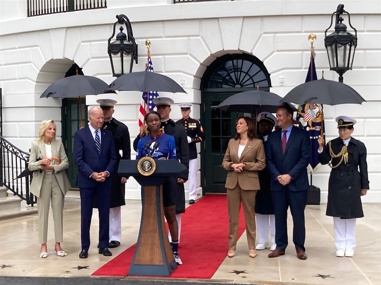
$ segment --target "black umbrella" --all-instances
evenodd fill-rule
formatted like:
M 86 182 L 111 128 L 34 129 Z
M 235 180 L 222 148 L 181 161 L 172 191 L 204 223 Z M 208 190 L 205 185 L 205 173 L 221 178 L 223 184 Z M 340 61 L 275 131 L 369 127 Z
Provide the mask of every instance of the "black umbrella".
M 31 171 L 27 168 L 25 169 L 18 175 L 16 175 L 18 176 L 14 179 L 21 178 L 31 175 L 33 172 Z
M 95 95 L 105 93 L 105 91 L 108 87 L 108 84 L 102 80 L 96 77 L 83 75 L 74 75 L 60 79 L 59 79 L 51 84 L 42 94 L 39 98 L 50 98 L 48 97 L 57 98 L 72 98 L 83 97 L 87 95 Z
M 122 75 L 113 81 L 109 86 L 109 90 L 128 91 L 140 91 L 142 92 L 157 91 L 177 93 L 178 92 L 182 93 L 186 93 L 184 89 L 175 81 L 167 76 L 152 72 L 148 71 L 143 71 L 139 72 L 134 72 L 127 74 Z
M 301 104 L 310 103 L 325 104 L 329 105 L 348 104 L 360 104 L 366 101 L 359 93 L 349 86 L 343 83 L 338 82 L 329 80 L 323 79 L 311 81 L 301 84 L 292 89 L 280 102 L 291 102 Z
M 216 106 L 214 107 L 225 111 L 246 112 L 256 114 L 260 112 L 265 111 L 275 113 L 277 108 L 277 106 L 281 105 L 280 100 L 283 98 L 274 93 L 269 92 L 260 90 L 252 90 L 235 94 L 229 97 Z

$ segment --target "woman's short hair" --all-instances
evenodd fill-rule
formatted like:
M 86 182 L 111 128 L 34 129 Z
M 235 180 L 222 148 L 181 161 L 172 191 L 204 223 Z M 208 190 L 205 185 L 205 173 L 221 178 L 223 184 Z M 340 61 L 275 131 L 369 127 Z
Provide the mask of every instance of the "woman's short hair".
M 45 120 L 43 121 L 42 121 L 39 128 L 39 132 L 38 139 L 39 141 L 43 141 L 44 137 L 45 131 L 49 128 L 50 124 L 53 124 L 56 129 L 56 125 L 54 121 L 55 120 Z
M 240 119 L 244 119 L 246 122 L 248 126 L 248 128 L 247 135 L 249 139 L 257 138 L 256 137 L 255 130 L 254 119 L 244 116 L 240 116 L 236 121 L 236 125 Z M 234 138 L 236 140 L 238 140 L 240 138 L 240 134 L 237 133 Z

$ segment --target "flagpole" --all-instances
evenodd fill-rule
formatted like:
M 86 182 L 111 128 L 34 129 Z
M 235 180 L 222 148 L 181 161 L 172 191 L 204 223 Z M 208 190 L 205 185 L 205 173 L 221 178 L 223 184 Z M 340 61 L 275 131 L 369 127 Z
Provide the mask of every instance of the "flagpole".
M 312 59 L 315 59 L 314 40 L 315 41 L 317 37 L 316 36 L 315 34 L 311 33 L 310 35 L 309 33 L 308 39 L 311 45 L 310 50 L 311 48 L 311 53 L 310 57 L 312 57 Z M 310 77 L 309 81 L 313 81 L 314 80 L 313 75 L 313 66 L 310 64 L 309 68 L 311 69 L 309 71 Z
M 146 39 L 145 43 L 147 50 L 147 56 L 150 57 L 151 57 L 150 51 L 151 41 L 148 39 Z M 146 66 L 148 64 L 147 62 Z

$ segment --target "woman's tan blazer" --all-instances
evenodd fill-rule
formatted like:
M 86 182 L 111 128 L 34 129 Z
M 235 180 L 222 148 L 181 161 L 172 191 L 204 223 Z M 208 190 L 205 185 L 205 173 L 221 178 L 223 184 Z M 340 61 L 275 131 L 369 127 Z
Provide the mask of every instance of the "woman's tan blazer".
M 242 190 L 259 190 L 260 188 L 258 173 L 258 171 L 263 169 L 266 167 L 265 154 L 264 146 L 262 140 L 258 139 L 252 139 L 248 141 L 242 153 L 240 158 L 238 158 L 239 139 L 235 140 L 233 137 L 229 142 L 225 155 L 223 159 L 222 165 L 224 169 L 228 170 L 227 178 L 226 179 L 225 188 L 230 189 L 234 189 L 236 186 L 238 184 Z M 239 173 L 235 172 L 230 166 L 234 163 L 241 163 L 242 161 L 245 165 L 243 171 Z
M 47 157 L 45 149 L 45 145 L 43 141 L 37 141 L 32 143 L 31 151 L 29 159 L 28 168 L 31 171 L 33 171 L 33 177 L 30 190 L 35 196 L 39 197 L 41 189 L 42 182 L 44 178 L 45 174 L 41 166 L 38 161 Z M 65 170 L 69 167 L 68 159 L 65 151 L 62 142 L 55 139 L 51 140 L 52 155 L 61 159 L 61 163 L 58 165 L 54 165 L 54 173 L 51 175 L 55 175 L 56 178 L 63 195 L 65 195 L 71 186 L 66 174 Z

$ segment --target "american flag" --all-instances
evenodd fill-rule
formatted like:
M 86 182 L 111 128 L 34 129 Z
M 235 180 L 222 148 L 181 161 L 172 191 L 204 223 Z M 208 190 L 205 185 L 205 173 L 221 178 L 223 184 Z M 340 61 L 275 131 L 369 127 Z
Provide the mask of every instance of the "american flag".
M 298 115 L 297 119 L 300 119 L 301 116 L 307 124 L 304 128 L 309 132 L 310 139 L 312 148 L 311 153 L 309 165 L 309 169 L 313 171 L 319 166 L 318 155 L 318 147 L 319 149 L 318 139 L 319 135 L 324 137 L 324 121 L 323 106 L 321 103 L 321 115 L 323 116 L 323 120 L 321 122 L 312 120 L 316 118 L 313 115 L 309 113 L 309 110 L 306 110 L 306 104 L 302 104 L 298 109 L 302 110 L 302 113 Z M 310 64 L 309 65 L 308 71 L 305 82 L 314 81 L 312 80 L 317 80 L 317 75 L 314 58 L 315 57 L 315 53 L 313 48 L 311 48 Z
M 151 91 L 147 92 L 143 92 L 142 97 L 141 103 L 139 107 L 139 111 L 138 122 L 139 127 L 143 125 L 144 123 L 144 118 L 147 113 L 151 111 L 155 108 L 155 104 L 153 103 L 153 99 L 159 97 L 159 94 L 155 91 Z M 153 65 L 151 59 L 150 51 L 148 51 L 148 57 L 146 66 L 146 70 L 150 72 L 154 72 Z
M 307 122 L 312 120 L 313 118 L 309 112 L 307 112 L 309 111 L 305 112 L 304 116 L 304 120 Z

